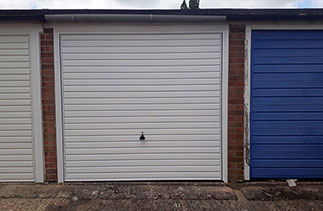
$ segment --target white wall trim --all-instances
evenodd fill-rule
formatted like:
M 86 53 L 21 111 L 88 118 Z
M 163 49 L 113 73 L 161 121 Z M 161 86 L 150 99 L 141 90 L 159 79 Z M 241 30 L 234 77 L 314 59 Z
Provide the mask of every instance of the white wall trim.
M 36 173 L 35 177 L 36 181 L 38 183 L 44 182 L 44 158 L 43 135 L 43 122 L 42 113 L 41 90 L 41 82 L 40 59 L 40 33 L 37 31 L 33 31 L 30 36 L 30 53 L 31 51 L 30 58 L 31 62 L 32 88 L 33 113 L 34 136 L 35 162 Z
M 245 69 L 244 90 L 244 179 L 246 180 L 250 180 L 250 79 L 251 73 L 250 69 L 251 65 L 250 66 L 251 58 L 251 28 L 250 26 L 246 26 L 245 43 Z
M 222 33 L 223 39 L 222 51 L 223 55 L 222 64 L 222 179 L 226 184 L 228 181 L 228 74 L 229 68 L 228 70 L 229 62 L 229 26 L 228 26 L 224 29 Z
M 143 29 L 147 29 L 147 25 L 151 25 L 150 26 L 148 34 L 160 33 L 165 32 L 165 29 L 167 29 L 167 33 L 178 33 L 179 30 L 190 32 L 195 32 L 200 33 L 207 32 L 205 33 L 222 32 L 228 29 L 228 25 L 223 25 L 223 23 L 218 24 L 210 23 L 199 23 L 201 24 L 184 23 L 178 24 L 174 23 L 168 24 L 170 23 L 153 23 L 149 24 L 145 23 L 138 23 L 130 24 L 120 23 L 100 24 L 78 23 L 47 23 L 45 27 L 50 27 L 54 28 L 57 33 L 62 34 L 81 34 L 79 33 L 88 34 L 93 34 L 94 31 L 97 34 L 103 33 L 114 34 L 124 33 L 139 34 L 143 34 Z M 194 26 L 194 29 L 191 27 Z M 216 28 L 213 27 L 216 26 Z
M 251 46 L 252 30 L 323 30 L 323 24 L 310 24 L 304 25 L 304 23 L 294 23 L 290 25 L 282 24 L 254 24 L 246 25 L 245 60 L 245 89 L 244 93 L 245 117 L 244 123 L 245 127 L 244 132 L 244 180 L 250 180 L 250 122 L 250 102 L 251 68 Z
M 41 82 L 40 59 L 40 33 L 42 30 L 41 24 L 14 24 L 4 23 L 0 25 L 0 35 L 9 34 L 24 34 L 29 36 L 29 43 L 30 47 L 29 50 L 31 82 L 31 90 L 32 112 L 33 138 L 34 164 L 34 176 L 35 182 L 40 183 L 44 182 L 44 160 L 43 137 L 42 111 L 41 94 Z
M 42 32 L 42 25 L 38 23 L 0 23 L 0 33 L 3 34 L 31 34 L 34 32 Z
M 57 154 L 57 166 L 58 182 L 60 183 L 64 182 L 64 156 L 63 151 L 64 153 L 63 146 L 63 121 L 62 100 L 61 78 L 60 50 L 60 34 L 54 29 L 54 59 L 55 91 L 55 97 L 56 119 L 56 132 Z
M 147 27 L 147 24 L 136 24 L 132 25 L 122 24 L 115 25 L 107 24 L 62 24 L 56 23 L 46 25 L 46 27 L 54 27 L 54 56 L 55 78 L 56 117 L 57 151 L 58 178 L 58 182 L 64 182 L 64 159 L 63 126 L 62 91 L 62 86 L 60 54 L 60 36 L 64 34 L 94 34 L 107 34 L 130 33 L 134 34 L 143 32 L 141 26 Z M 160 26 L 167 26 L 167 34 L 174 30 L 174 33 L 178 33 L 178 27 L 185 30 L 182 32 L 213 33 L 221 33 L 223 37 L 223 44 L 222 75 L 222 151 L 222 173 L 221 177 L 224 182 L 228 182 L 228 103 L 228 83 L 229 43 L 229 25 L 205 24 L 198 24 L 200 30 L 192 29 L 194 24 L 180 24 L 182 25 L 174 24 L 151 24 L 152 28 L 149 30 L 149 34 L 165 32 L 165 28 L 160 28 Z

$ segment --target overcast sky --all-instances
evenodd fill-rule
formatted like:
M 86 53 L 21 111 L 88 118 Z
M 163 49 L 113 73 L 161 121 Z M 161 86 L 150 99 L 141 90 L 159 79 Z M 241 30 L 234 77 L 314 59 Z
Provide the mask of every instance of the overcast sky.
M 5 9 L 40 9 L 44 8 L 55 9 L 65 9 L 69 8 L 74 9 L 178 9 L 183 0 L 0 0 L 0 8 Z M 201 0 L 200 7 L 203 8 L 302 8 L 319 7 L 323 7 L 323 0 Z

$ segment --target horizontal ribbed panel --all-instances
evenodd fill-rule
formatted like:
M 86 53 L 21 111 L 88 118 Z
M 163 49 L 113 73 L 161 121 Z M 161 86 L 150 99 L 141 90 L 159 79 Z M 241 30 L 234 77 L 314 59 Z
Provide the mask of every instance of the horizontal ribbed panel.
M 323 31 L 253 31 L 252 36 L 251 116 L 251 178 L 323 178 L 323 173 L 323 61 L 322 54 L 323 50 L 322 39 Z
M 132 34 L 123 33 L 116 35 L 111 34 L 61 35 L 61 49 L 63 88 L 65 169 L 65 180 L 70 181 L 149 180 L 176 180 L 221 179 L 221 50 L 222 35 L 216 33 Z M 138 140 L 143 130 L 146 141 Z
M 17 35 L 7 36 L 1 35 L 0 38 L 0 181 L 34 181 L 33 141 L 32 134 L 31 96 L 29 45 L 29 39 L 27 35 Z

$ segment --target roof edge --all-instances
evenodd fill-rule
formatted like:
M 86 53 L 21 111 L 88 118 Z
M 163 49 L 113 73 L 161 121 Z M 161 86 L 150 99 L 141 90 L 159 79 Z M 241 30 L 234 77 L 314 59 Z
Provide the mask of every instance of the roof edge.
M 43 9 L 23 10 L 25 9 L 17 10 L 0 10 L 0 21 L 22 21 L 31 20 L 44 22 L 46 21 L 45 16 L 48 15 L 76 15 L 74 14 L 82 15 L 86 14 L 99 15 L 155 15 L 169 16 L 171 15 L 182 16 L 226 16 L 227 20 L 231 20 L 235 21 L 240 20 L 269 20 L 286 19 L 309 20 L 314 20 L 323 19 L 323 8 L 295 9 L 228 9 L 209 9 L 187 10 L 170 9 L 162 10 L 155 9 L 151 10 L 147 9 L 140 10 L 124 9 L 126 10 L 110 9 Z

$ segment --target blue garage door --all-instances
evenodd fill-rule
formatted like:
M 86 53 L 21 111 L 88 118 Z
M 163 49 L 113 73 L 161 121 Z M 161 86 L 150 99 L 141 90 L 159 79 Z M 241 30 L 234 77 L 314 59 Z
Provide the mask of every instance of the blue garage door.
M 252 31 L 252 40 L 251 113 L 251 178 L 323 178 L 323 31 Z

